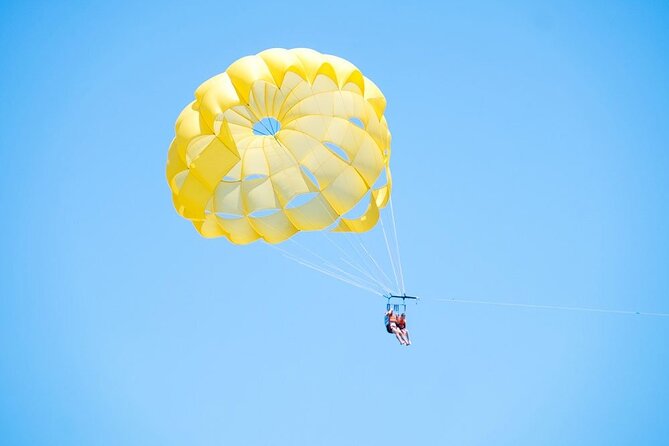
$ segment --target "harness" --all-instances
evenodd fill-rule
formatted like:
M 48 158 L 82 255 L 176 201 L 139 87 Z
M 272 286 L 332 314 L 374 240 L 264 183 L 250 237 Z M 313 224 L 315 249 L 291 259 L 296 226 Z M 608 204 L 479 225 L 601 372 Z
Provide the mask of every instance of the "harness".
M 407 296 L 406 294 L 398 295 L 389 294 L 383 296 L 387 299 L 386 310 L 386 314 L 384 320 L 385 325 L 388 333 L 392 333 L 390 326 L 391 322 L 395 322 L 399 326 L 399 320 L 398 316 L 395 316 L 392 321 L 388 313 L 392 308 L 393 316 L 402 313 L 406 313 L 407 304 L 406 299 L 413 300 L 417 303 L 419 298 L 412 296 Z M 400 328 L 404 328 L 406 325 L 405 321 Z

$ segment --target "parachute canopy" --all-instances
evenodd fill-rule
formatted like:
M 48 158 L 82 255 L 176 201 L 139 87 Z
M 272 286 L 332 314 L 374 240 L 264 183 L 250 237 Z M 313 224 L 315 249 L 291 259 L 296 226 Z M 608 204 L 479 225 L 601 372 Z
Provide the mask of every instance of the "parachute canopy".
M 224 72 L 204 82 L 195 92 L 195 99 L 180 114 L 176 123 L 176 134 L 169 149 L 166 173 L 176 210 L 205 237 L 227 237 L 232 243 L 245 244 L 261 238 L 270 243 L 282 242 L 300 231 L 328 230 L 346 232 L 369 231 L 379 220 L 379 210 L 388 202 L 391 186 L 389 163 L 391 138 L 384 115 L 386 100 L 377 86 L 346 60 L 307 49 L 270 49 L 238 60 Z

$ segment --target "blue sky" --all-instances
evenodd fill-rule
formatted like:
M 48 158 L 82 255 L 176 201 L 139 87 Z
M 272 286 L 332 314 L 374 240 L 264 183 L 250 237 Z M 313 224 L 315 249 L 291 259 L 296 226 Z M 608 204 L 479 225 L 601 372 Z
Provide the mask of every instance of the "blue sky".
M 6 445 L 107 445 L 262 444 L 571 445 L 663 444 L 669 436 L 669 319 L 444 303 L 428 299 L 448 298 L 668 312 L 669 192 L 669 8 L 661 2 L 444 3 L 328 2 L 144 2 L 104 3 L 4 2 L 0 8 L 0 147 L 4 164 L 0 190 L 3 218 L 0 241 L 0 436 Z M 222 240 L 203 240 L 173 209 L 163 170 L 176 116 L 202 81 L 222 71 L 235 59 L 271 47 L 309 47 L 349 59 L 378 84 L 388 99 L 387 116 L 393 136 L 394 199 L 407 290 L 426 299 L 409 313 L 414 346 L 401 349 L 382 327 L 383 300 L 295 265 L 261 244 L 238 248 Z

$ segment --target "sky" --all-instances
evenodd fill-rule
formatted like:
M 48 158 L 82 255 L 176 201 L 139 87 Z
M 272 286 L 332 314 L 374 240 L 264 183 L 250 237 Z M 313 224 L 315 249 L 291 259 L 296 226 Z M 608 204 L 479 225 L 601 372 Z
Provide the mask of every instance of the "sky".
M 669 199 L 669 8 L 665 2 L 288 2 L 25 2 L 0 4 L 0 149 L 4 168 L 0 180 L 0 435 L 3 445 L 389 445 L 593 445 L 664 444 L 669 436 L 669 318 L 444 302 L 438 298 L 669 313 Z M 393 198 L 406 290 L 424 299 L 409 308 L 410 347 L 400 347 L 383 327 L 384 299 L 299 266 L 260 242 L 242 247 L 203 238 L 175 212 L 165 176 L 166 155 L 179 111 L 192 100 L 196 87 L 240 57 L 273 47 L 307 47 L 348 59 L 379 86 L 388 100 L 386 115 L 392 134 Z M 311 247 L 317 251 L 327 243 L 314 238 Z

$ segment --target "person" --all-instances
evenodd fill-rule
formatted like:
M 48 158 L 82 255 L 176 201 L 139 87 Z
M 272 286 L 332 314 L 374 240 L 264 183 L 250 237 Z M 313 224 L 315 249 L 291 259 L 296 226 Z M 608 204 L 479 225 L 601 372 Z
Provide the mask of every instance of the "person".
M 397 317 L 391 307 L 386 313 L 385 316 L 385 321 L 387 332 L 395 335 L 398 341 L 403 345 L 407 345 L 404 340 L 404 338 L 400 330 L 397 325 Z
M 403 313 L 397 318 L 396 324 L 401 334 L 405 344 L 403 345 L 411 345 L 411 341 L 410 340 L 408 331 L 406 328 L 406 315 L 407 314 Z

